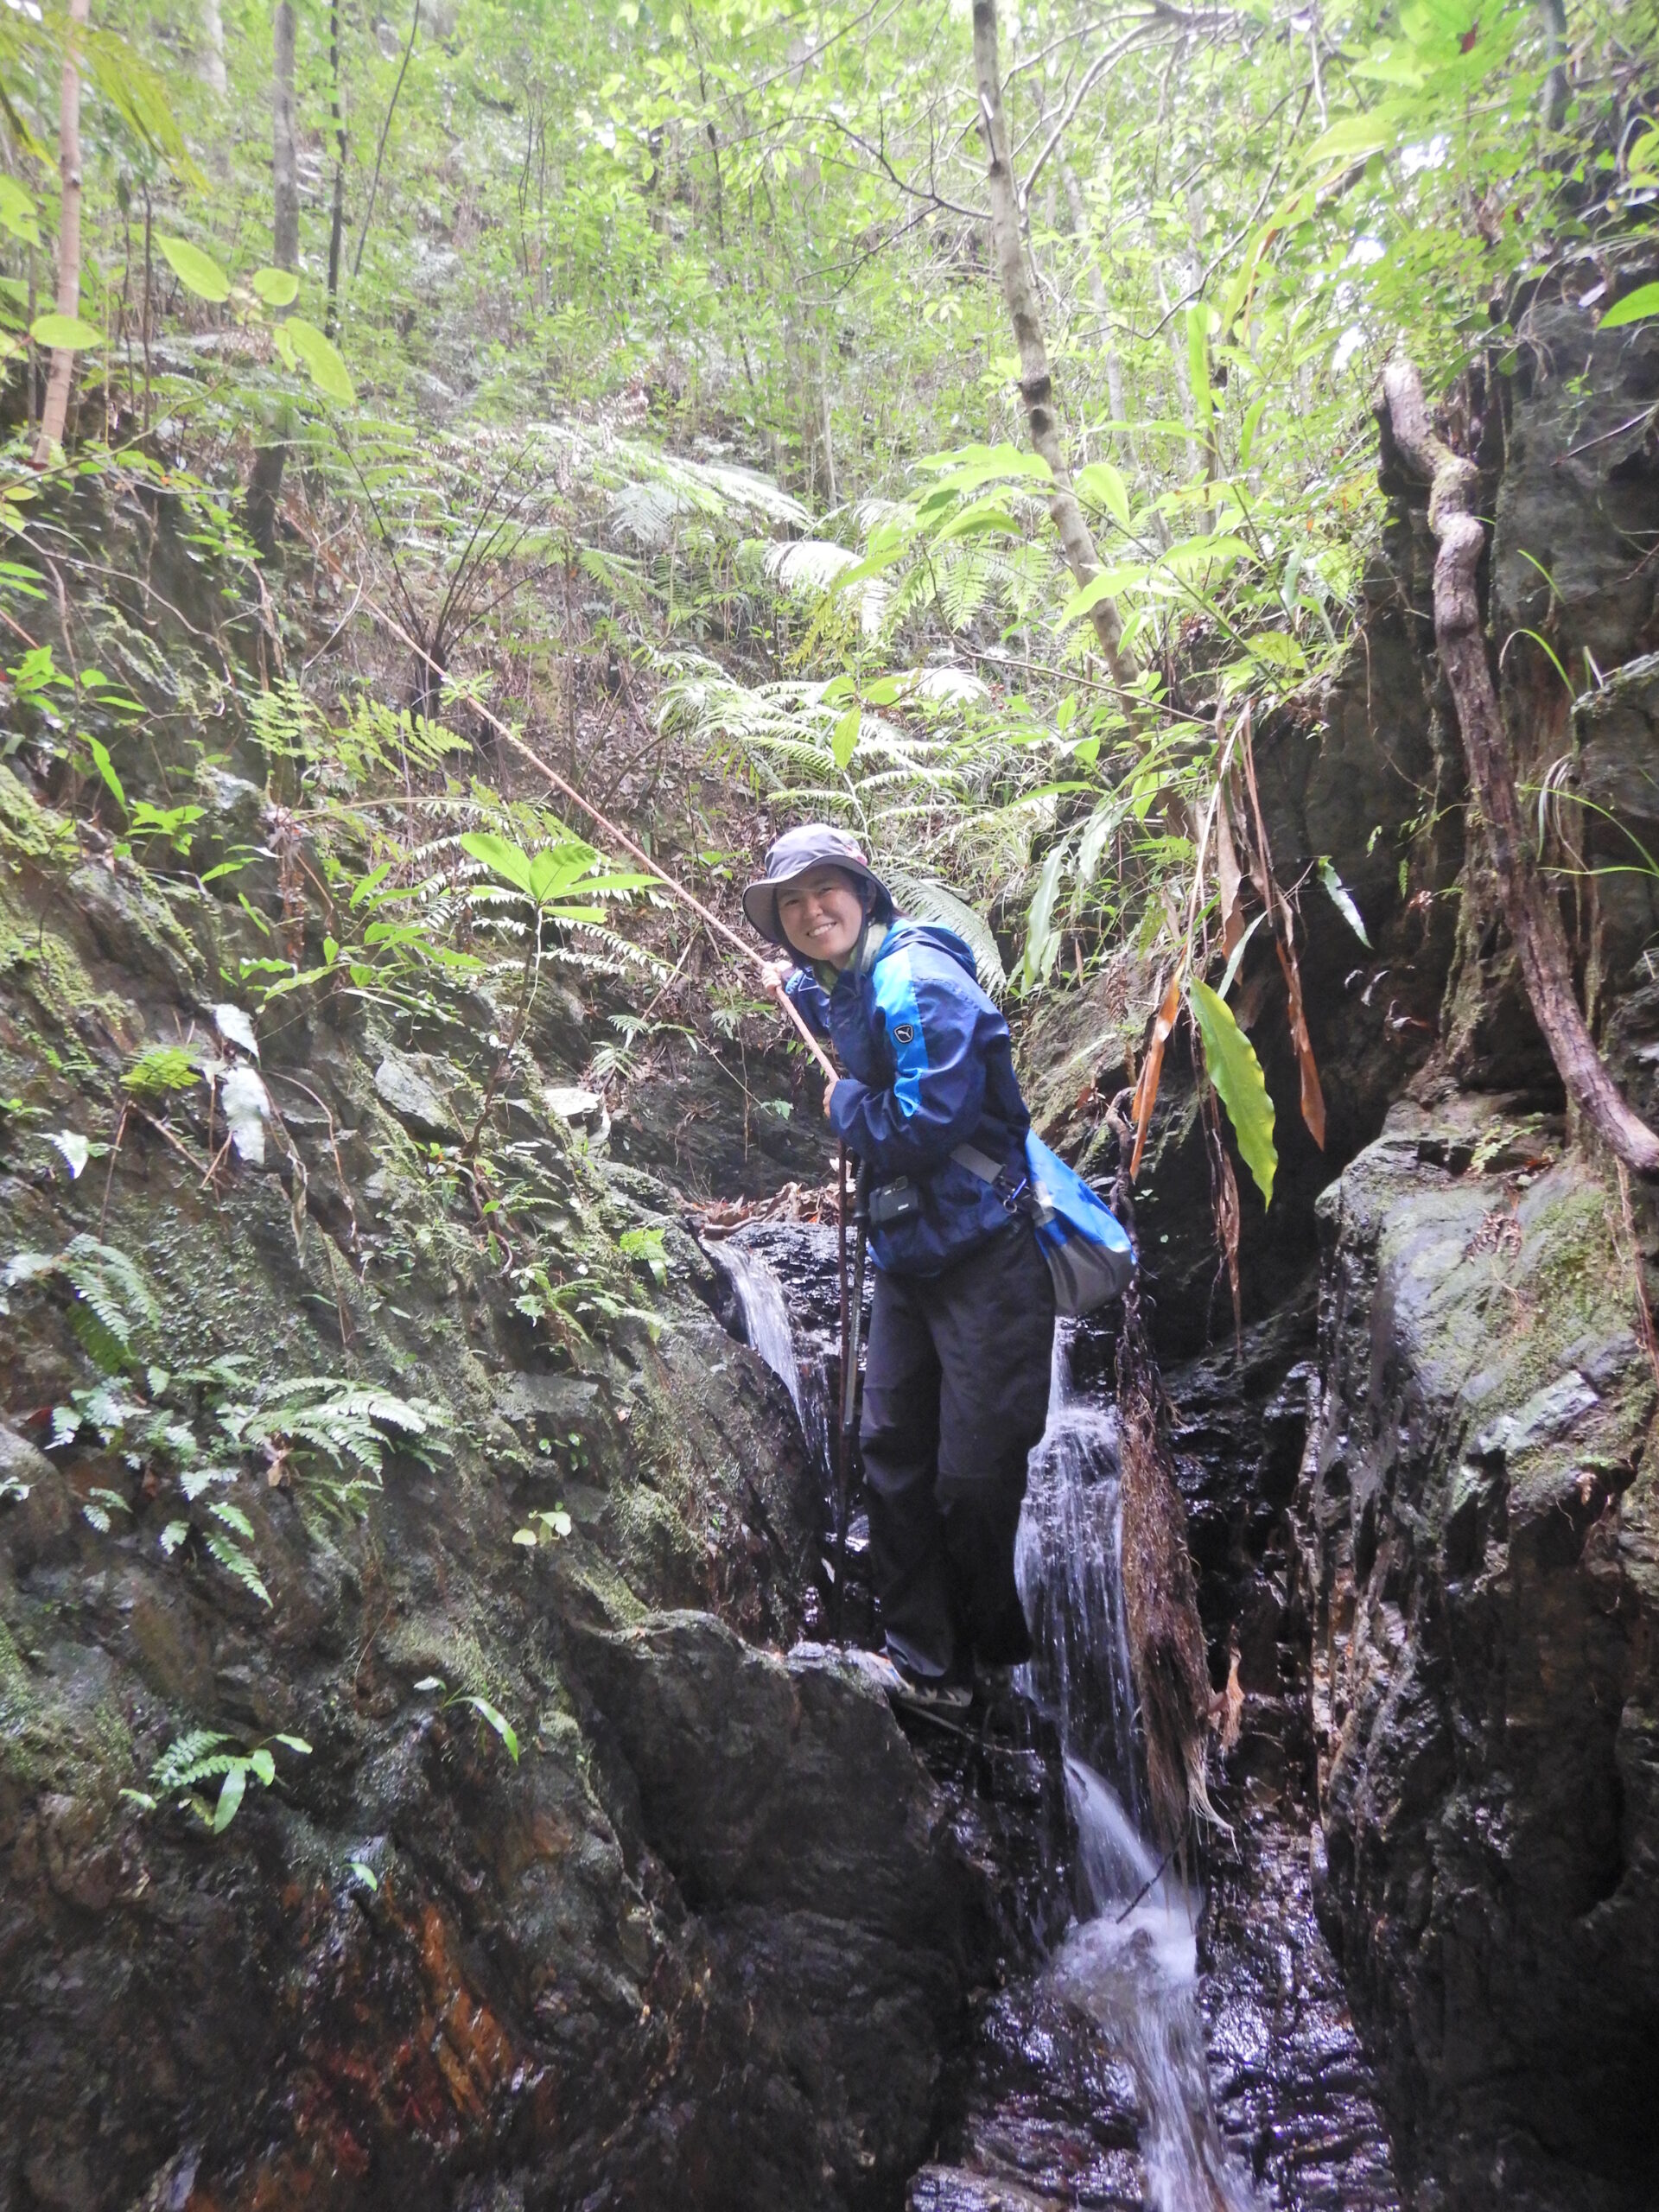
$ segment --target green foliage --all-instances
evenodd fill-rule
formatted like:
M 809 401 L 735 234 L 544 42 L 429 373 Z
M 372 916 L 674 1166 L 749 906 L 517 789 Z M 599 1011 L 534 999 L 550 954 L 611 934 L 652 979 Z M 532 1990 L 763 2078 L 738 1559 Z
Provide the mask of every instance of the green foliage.
M 515 1766 L 519 1761 L 520 1747 L 517 1732 L 499 1708 L 481 1694 L 461 1690 L 450 1692 L 442 1678 L 426 1677 L 413 1685 L 416 1692 L 437 1694 L 440 1699 L 440 1712 L 448 1712 L 461 1707 L 470 1710 L 499 1738 Z
M 3 1293 L 24 1286 L 66 1286 L 72 1296 L 70 1322 L 84 1347 L 107 1375 L 116 1375 L 131 1365 L 137 1333 L 159 1320 L 159 1309 L 139 1269 L 125 1254 L 82 1231 L 55 1255 L 25 1250 L 14 1255 L 0 1273 L 0 1313 L 10 1312 Z
M 445 1411 L 431 1400 L 405 1398 L 334 1377 L 287 1377 L 238 1396 L 238 1376 L 226 1377 L 229 1389 L 213 1407 L 219 1426 L 238 1451 L 262 1458 L 272 1483 L 289 1478 L 338 1515 L 349 1517 L 361 1511 L 369 1496 L 381 1488 L 387 1452 L 402 1452 L 430 1467 L 434 1452 L 447 1452 Z
M 196 1730 L 174 1739 L 155 1763 L 149 1775 L 156 1796 L 130 1790 L 122 1793 L 145 1809 L 152 1809 L 159 1798 L 172 1798 L 214 1834 L 221 1834 L 230 1826 L 242 1805 L 250 1780 L 265 1789 L 274 1786 L 278 1774 L 271 1746 L 276 1745 L 300 1757 L 309 1757 L 312 1746 L 295 1734 L 274 1733 L 246 1750 L 228 1749 L 237 1740 L 219 1732 Z M 220 1785 L 211 1802 L 199 1785 L 215 1781 Z
M 1188 982 L 1188 999 L 1203 1041 L 1205 1069 L 1230 1116 L 1239 1149 L 1259 1188 L 1264 1206 L 1270 1204 L 1278 1158 L 1274 1141 L 1274 1111 L 1256 1054 L 1224 1000 L 1199 978 Z

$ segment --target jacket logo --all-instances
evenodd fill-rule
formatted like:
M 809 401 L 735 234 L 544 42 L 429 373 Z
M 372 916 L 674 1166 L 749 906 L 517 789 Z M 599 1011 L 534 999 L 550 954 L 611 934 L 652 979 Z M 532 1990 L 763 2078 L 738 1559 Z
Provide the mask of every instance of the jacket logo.
M 894 1041 L 900 1045 L 906 1045 L 912 1041 L 916 1034 L 914 1024 L 907 1022 L 893 1026 L 892 1033 Z

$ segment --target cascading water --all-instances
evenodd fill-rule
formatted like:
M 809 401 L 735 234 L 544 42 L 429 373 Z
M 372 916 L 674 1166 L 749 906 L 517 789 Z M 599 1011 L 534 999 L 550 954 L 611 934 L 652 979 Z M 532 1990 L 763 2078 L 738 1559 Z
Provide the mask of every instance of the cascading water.
M 831 1410 L 834 1391 L 821 1332 L 797 1330 L 774 1257 L 748 1240 L 758 1233 L 751 1229 L 719 1243 L 715 1255 L 732 1281 L 744 1340 L 785 1384 L 798 1416 L 808 1450 L 824 1489 L 828 1525 L 833 1526 L 834 1436 Z M 821 1274 L 828 1255 L 815 1245 L 827 1232 L 773 1227 L 763 1231 L 775 1247 L 781 1243 L 785 1263 L 798 1262 L 804 1276 Z M 849 1534 L 849 1557 L 861 1558 L 868 1545 L 868 1523 L 862 1514 L 856 1516 Z M 825 1573 L 833 1580 L 834 1563 L 825 1559 Z
M 1119 1478 L 1113 1414 L 1075 1397 L 1070 1383 L 1070 1340 L 1063 1328 L 1056 1344 L 1048 1427 L 1033 1457 L 1016 1554 L 1016 1573 L 1036 1648 L 1021 1687 L 1056 1724 L 1065 1758 L 1067 1790 L 1078 1840 L 1077 1881 L 1083 1915 L 1049 1967 L 1055 1987 L 1099 2025 L 1114 2050 L 1134 2069 L 1142 2107 L 1141 2152 L 1151 2212 L 1257 2212 L 1260 2199 L 1223 2142 L 1211 2101 L 1196 1992 L 1196 1928 L 1200 1899 L 1165 1870 L 1147 1842 L 1121 1566 Z
M 747 1343 L 785 1383 L 799 1416 L 803 1408 L 802 1379 L 792 1331 L 779 1279 L 768 1260 L 734 1240 L 720 1246 L 718 1257 L 730 1277 L 738 1302 Z

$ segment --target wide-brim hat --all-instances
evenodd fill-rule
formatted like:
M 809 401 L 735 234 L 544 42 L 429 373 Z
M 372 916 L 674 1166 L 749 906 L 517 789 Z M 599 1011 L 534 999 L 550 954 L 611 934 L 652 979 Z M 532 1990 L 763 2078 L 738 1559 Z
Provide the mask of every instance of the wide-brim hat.
M 792 952 L 779 919 L 778 900 L 780 891 L 824 864 L 836 867 L 869 889 L 865 893 L 867 910 L 879 920 L 891 920 L 894 910 L 891 893 L 870 867 L 854 837 L 831 824 L 818 823 L 798 825 L 776 840 L 767 854 L 765 876 L 745 888 L 742 903 L 746 917 L 756 931 L 769 942 Z

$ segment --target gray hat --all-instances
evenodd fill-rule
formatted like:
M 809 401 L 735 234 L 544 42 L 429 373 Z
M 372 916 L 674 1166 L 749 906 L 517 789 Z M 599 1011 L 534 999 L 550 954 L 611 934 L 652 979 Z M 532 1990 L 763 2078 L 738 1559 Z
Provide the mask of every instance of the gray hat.
M 829 823 L 813 823 L 796 826 L 779 837 L 768 851 L 765 877 L 747 886 L 741 898 L 746 917 L 758 933 L 772 944 L 793 952 L 779 923 L 777 899 L 779 890 L 826 863 L 840 868 L 856 880 L 865 898 L 867 911 L 880 921 L 891 920 L 894 911 L 891 893 L 869 866 L 855 841 L 846 832 Z

